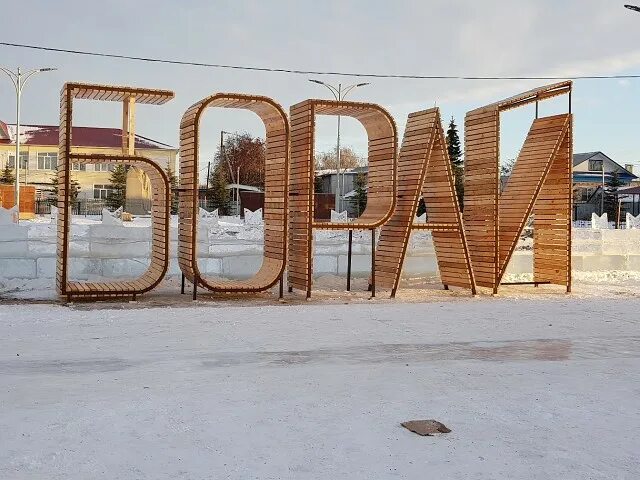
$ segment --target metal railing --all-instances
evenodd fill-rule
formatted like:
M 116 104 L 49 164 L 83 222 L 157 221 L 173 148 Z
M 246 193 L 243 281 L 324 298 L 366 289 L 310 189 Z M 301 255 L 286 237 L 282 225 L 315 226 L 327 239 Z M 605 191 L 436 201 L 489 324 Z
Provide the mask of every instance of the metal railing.
M 71 211 L 72 215 L 80 215 L 84 216 L 101 215 L 103 207 L 111 211 L 116 209 L 107 206 L 106 201 L 101 199 L 82 199 L 74 202 L 71 207 Z M 42 199 L 40 200 L 36 200 L 35 205 L 35 213 L 38 215 L 46 215 L 51 213 L 51 207 L 55 205 L 55 200 L 47 199 Z

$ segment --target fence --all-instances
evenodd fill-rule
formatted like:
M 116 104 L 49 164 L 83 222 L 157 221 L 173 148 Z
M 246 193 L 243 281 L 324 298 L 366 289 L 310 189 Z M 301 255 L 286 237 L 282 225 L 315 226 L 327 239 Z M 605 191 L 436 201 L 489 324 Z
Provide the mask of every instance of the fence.
M 84 199 L 82 200 L 78 200 L 72 203 L 71 212 L 74 215 L 92 216 L 90 215 L 101 215 L 103 207 L 111 211 L 115 210 L 107 206 L 105 201 L 100 199 Z M 35 213 L 41 215 L 46 215 L 51 213 L 51 207 L 55 205 L 55 200 L 47 199 L 36 200 L 35 205 Z

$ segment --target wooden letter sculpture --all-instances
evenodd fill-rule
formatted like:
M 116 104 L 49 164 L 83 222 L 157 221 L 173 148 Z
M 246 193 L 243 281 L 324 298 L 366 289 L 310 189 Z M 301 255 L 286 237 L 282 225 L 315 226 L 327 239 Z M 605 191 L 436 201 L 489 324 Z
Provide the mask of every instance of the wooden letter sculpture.
M 279 104 L 266 97 L 235 94 L 219 93 L 204 99 L 191 106 L 184 114 L 180 126 L 180 181 L 179 214 L 180 218 L 178 256 L 179 265 L 186 278 L 194 284 L 194 290 L 199 284 L 213 292 L 224 293 L 258 292 L 269 289 L 281 278 L 285 267 L 287 240 L 287 187 L 289 155 L 289 126 L 286 114 Z M 197 250 L 198 190 L 199 128 L 201 116 L 207 107 L 237 108 L 249 110 L 257 114 L 264 123 L 266 132 L 265 189 L 264 206 L 264 259 L 261 267 L 254 277 L 246 280 L 231 280 L 206 278 L 199 272 L 197 260 Z
M 456 194 L 453 172 L 444 138 L 439 109 L 432 109 L 416 112 L 409 115 L 398 160 L 398 173 L 399 181 L 395 211 L 389 221 L 382 227 L 375 260 L 376 278 L 380 286 L 392 289 L 390 296 L 394 297 L 399 283 L 410 235 L 413 229 L 431 229 L 441 279 L 446 289 L 450 285 L 468 288 L 475 294 L 475 283 Z M 428 219 L 426 224 L 414 224 L 420 194 L 424 198 Z
M 396 170 L 397 134 L 395 122 L 388 112 L 378 105 L 357 102 L 333 101 L 310 99 L 292 106 L 290 110 L 291 132 L 291 170 L 289 182 L 289 210 L 290 228 L 289 232 L 288 281 L 290 289 L 295 288 L 305 291 L 308 298 L 311 294 L 313 259 L 312 237 L 314 228 L 347 230 L 372 229 L 372 246 L 375 245 L 375 228 L 380 226 L 389 219 L 395 207 L 396 195 Z M 367 206 L 360 217 L 351 222 L 314 221 L 314 167 L 315 115 L 338 115 L 352 117 L 360 121 L 368 134 L 368 189 Z
M 536 118 L 538 101 L 571 92 L 572 83 L 568 81 L 539 88 L 469 112 L 465 119 L 465 196 L 464 223 L 477 285 L 491 288 L 496 293 L 529 215 L 534 214 L 534 283 L 550 283 L 564 285 L 569 293 L 571 287 L 571 225 L 572 117 L 570 113 L 535 119 L 532 125 L 504 191 L 500 194 L 498 169 L 499 155 L 500 112 L 536 102 Z
M 175 95 L 171 91 L 72 83 L 66 83 L 61 91 L 59 141 L 58 178 L 58 207 L 59 211 L 57 226 L 58 233 L 57 252 L 58 256 L 56 280 L 58 292 L 69 300 L 73 298 L 102 298 L 124 296 L 135 296 L 153 289 L 163 279 L 168 267 L 170 185 L 167 176 L 161 167 L 151 160 L 135 154 L 134 112 L 136 103 L 160 105 L 172 99 Z M 80 164 L 113 163 L 128 165 L 141 169 L 149 177 L 152 188 L 152 233 L 150 265 L 144 274 L 136 280 L 108 282 L 81 282 L 68 280 L 70 213 L 71 202 L 70 193 L 70 172 L 73 163 Z M 122 102 L 123 106 L 122 155 L 86 154 L 73 153 L 72 141 L 72 116 L 74 99 L 84 99 Z

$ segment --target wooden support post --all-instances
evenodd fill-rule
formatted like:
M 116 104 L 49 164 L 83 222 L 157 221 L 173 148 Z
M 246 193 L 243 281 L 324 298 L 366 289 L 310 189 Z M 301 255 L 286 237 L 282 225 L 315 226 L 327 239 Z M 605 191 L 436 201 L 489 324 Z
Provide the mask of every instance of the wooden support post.
M 128 96 L 123 101 L 122 126 L 122 153 L 126 155 L 134 155 L 135 151 L 135 96 Z
M 449 290 L 449 286 L 447 284 L 443 284 L 444 290 Z
M 374 227 L 371 231 L 371 297 L 374 298 L 376 293 L 375 278 L 375 259 L 376 237 L 375 239 L 376 230 Z
M 197 281 L 194 277 L 193 286 L 193 294 L 192 299 L 195 300 L 197 299 Z
M 284 295 L 284 278 L 283 280 L 284 275 L 281 275 L 279 283 L 279 299 L 283 299 Z
M 181 278 L 181 294 L 185 294 L 185 277 L 184 273 L 182 273 Z
M 348 248 L 347 271 L 347 291 L 351 291 L 351 278 L 352 256 L 352 249 L 353 231 L 349 229 L 348 234 Z

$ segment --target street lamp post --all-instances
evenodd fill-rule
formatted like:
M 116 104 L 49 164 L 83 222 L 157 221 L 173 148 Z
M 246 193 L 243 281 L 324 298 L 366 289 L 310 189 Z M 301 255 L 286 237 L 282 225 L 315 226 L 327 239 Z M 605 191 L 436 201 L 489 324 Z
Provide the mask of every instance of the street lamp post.
M 0 70 L 4 72 L 11 80 L 14 86 L 16 93 L 16 120 L 15 141 L 16 145 L 15 158 L 15 193 L 14 191 L 15 204 L 18 214 L 18 220 L 19 222 L 20 204 L 20 176 L 19 172 L 20 168 L 20 127 L 21 99 L 22 91 L 29 78 L 37 73 L 56 70 L 56 68 L 43 68 L 31 70 L 23 74 L 19 66 L 15 72 L 0 66 Z
M 340 203 L 342 191 L 341 178 L 340 172 L 341 168 L 340 135 L 341 117 L 338 114 L 337 121 L 337 144 L 336 149 L 337 171 L 337 186 L 335 198 L 335 208 L 338 213 L 342 210 Z M 343 100 L 349 92 L 355 88 L 369 85 L 369 83 L 362 83 L 350 85 L 343 88 L 342 84 L 340 82 L 337 88 L 319 80 L 309 79 L 309 81 L 327 87 L 331 92 L 338 103 Z M 344 184 L 344 177 L 342 180 L 342 184 Z

